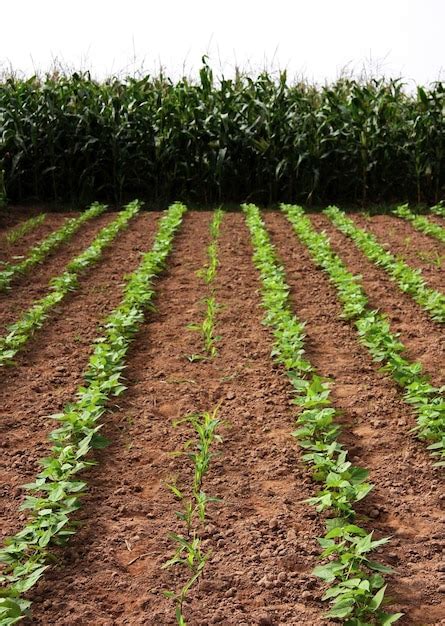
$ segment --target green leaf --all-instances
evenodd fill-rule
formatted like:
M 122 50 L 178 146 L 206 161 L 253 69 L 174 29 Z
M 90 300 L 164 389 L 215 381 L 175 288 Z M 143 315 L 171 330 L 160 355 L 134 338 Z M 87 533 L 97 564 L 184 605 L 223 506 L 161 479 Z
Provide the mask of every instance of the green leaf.
M 404 613 L 400 613 L 390 614 L 383 613 L 380 617 L 380 622 L 381 626 L 389 626 L 397 621 L 402 617 L 403 617 Z
M 370 609 L 374 612 L 379 608 L 384 598 L 385 590 L 386 592 L 387 585 L 383 587 L 374 595 L 369 604 Z

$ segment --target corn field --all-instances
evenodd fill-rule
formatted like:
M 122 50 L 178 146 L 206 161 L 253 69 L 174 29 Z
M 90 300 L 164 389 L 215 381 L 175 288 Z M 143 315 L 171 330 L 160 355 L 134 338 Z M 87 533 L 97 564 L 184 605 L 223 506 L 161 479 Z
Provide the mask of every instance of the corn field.
M 237 73 L 234 79 L 215 78 L 212 69 L 204 62 L 198 82 L 183 78 L 175 83 L 163 75 L 96 82 L 88 74 L 58 75 L 24 80 L 9 76 L 0 83 L 0 171 L 4 170 L 5 195 L 14 202 L 30 199 L 83 202 L 98 198 L 119 203 L 133 194 L 160 205 L 179 197 L 198 203 L 253 201 L 268 204 L 279 202 L 299 202 L 312 205 L 338 202 L 360 204 L 406 201 L 436 203 L 445 197 L 445 83 L 438 82 L 428 89 L 420 87 L 409 94 L 400 80 L 371 80 L 367 82 L 345 79 L 320 87 L 302 83 L 290 84 L 284 71 L 277 79 L 265 72 L 254 78 Z M 0 177 L 0 203 L 3 185 Z

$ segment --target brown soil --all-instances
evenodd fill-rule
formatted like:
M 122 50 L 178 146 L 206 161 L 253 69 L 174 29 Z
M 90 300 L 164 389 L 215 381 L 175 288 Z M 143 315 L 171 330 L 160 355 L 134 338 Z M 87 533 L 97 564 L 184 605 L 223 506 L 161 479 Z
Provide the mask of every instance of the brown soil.
M 192 591 L 185 612 L 189 626 L 216 624 L 231 626 L 320 626 L 332 623 L 323 619 L 322 584 L 310 574 L 320 552 L 316 539 L 323 531 L 321 517 L 303 500 L 317 492 L 292 436 L 295 412 L 286 375 L 270 361 L 271 330 L 262 326 L 258 275 L 252 264 L 248 232 L 241 214 L 227 214 L 221 229 L 217 286 L 219 355 L 211 361 L 190 363 L 185 356 L 202 351 L 201 336 L 187 329 L 187 324 L 201 320 L 206 289 L 194 272 L 204 264 L 211 213 L 189 213 L 177 238 L 166 275 L 157 283 L 157 311 L 148 315 L 128 355 L 127 391 L 105 417 L 105 433 L 113 443 L 97 455 L 99 464 L 86 475 L 90 488 L 79 515 L 83 525 L 30 596 L 33 601 L 33 624 L 63 626 L 175 625 L 172 603 L 162 595 L 163 590 L 177 588 L 185 578 L 179 573 L 161 566 L 174 550 L 168 534 L 183 529 L 175 514 L 179 506 L 164 483 L 175 478 L 181 487 L 191 482 L 190 460 L 172 455 L 192 434 L 185 423 L 174 428 L 173 421 L 192 411 L 211 410 L 221 400 L 222 439 L 204 484 L 206 492 L 221 501 L 210 505 L 208 522 L 204 530 L 205 548 L 213 552 L 203 579 Z M 267 215 L 273 237 L 285 259 L 297 315 L 308 322 L 307 354 L 322 374 L 335 377 L 334 400 L 343 411 L 344 439 L 357 464 L 368 467 L 376 487 L 359 512 L 376 517 L 360 520 L 378 536 L 395 535 L 378 558 L 398 568 L 390 580 L 393 606 L 408 613 L 400 625 L 439 624 L 445 608 L 438 587 L 441 539 L 439 482 L 424 445 L 408 432 L 415 421 L 390 379 L 379 373 L 348 323 L 339 319 L 340 308 L 325 275 L 312 264 L 282 215 Z M 37 470 L 36 459 L 47 452 L 46 434 L 54 425 L 44 418 L 71 399 L 80 381 L 100 319 L 120 300 L 122 275 L 136 266 L 140 251 L 149 248 L 155 217 L 143 215 L 122 235 L 97 268 L 83 279 L 81 289 L 64 302 L 53 322 L 41 330 L 1 385 L 4 464 L 1 470 L 2 530 L 6 535 L 20 527 L 17 509 L 22 496 L 17 485 L 32 478 Z
M 42 206 L 27 207 L 15 205 L 0 209 L 0 232 L 2 233 L 30 217 L 34 216 L 45 211 Z
M 26 256 L 31 247 L 39 243 L 51 233 L 62 226 L 63 223 L 69 218 L 78 216 L 78 213 L 67 213 L 65 214 L 47 214 L 45 221 L 31 232 L 23 236 L 14 244 L 9 244 L 6 239 L 6 235 L 11 232 L 12 228 L 10 228 L 0 235 L 0 269 L 3 262 L 15 263 L 20 261 L 22 256 Z
M 445 218 L 439 216 L 433 215 L 435 214 L 430 214 L 428 217 L 430 221 L 434 222 L 435 223 L 443 228 L 445 228 Z
M 423 443 L 416 440 L 410 430 L 415 424 L 414 418 L 391 379 L 378 372 L 366 349 L 358 343 L 356 333 L 352 324 L 340 319 L 341 307 L 337 300 L 335 290 L 324 273 L 315 267 L 308 253 L 292 232 L 284 215 L 268 214 L 266 220 L 285 267 L 297 315 L 307 322 L 307 355 L 320 374 L 333 379 L 333 396 L 336 407 L 342 410 L 343 439 L 355 463 L 370 470 L 370 478 L 376 487 L 359 509 L 361 513 L 371 517 L 366 524 L 370 530 L 375 529 L 379 536 L 393 536 L 390 545 L 381 549 L 380 559 L 397 570 L 391 578 L 390 592 L 395 599 L 394 607 L 407 615 L 399 624 L 438 624 L 445 613 L 444 595 L 436 591 L 443 566 L 443 551 L 445 535 L 443 511 L 440 507 L 444 502 L 439 470 L 432 467 L 432 460 Z
M 101 464 L 89 475 L 91 489 L 81 514 L 85 524 L 71 544 L 59 567 L 50 572 L 35 594 L 35 624 L 154 624 L 171 625 L 175 623 L 171 602 L 163 597 L 162 591 L 179 585 L 180 578 L 161 568 L 174 549 L 168 538 L 169 531 L 181 529 L 174 515 L 178 507 L 164 482 L 177 474 L 179 484 L 190 481 L 188 461 L 169 456 L 189 435 L 187 427 L 174 428 L 171 421 L 191 411 L 211 409 L 222 399 L 220 414 L 225 423 L 222 432 L 224 439 L 214 460 L 207 484 L 207 491 L 223 500 L 212 506 L 205 539 L 213 554 L 205 578 L 193 592 L 186 612 L 189 624 L 321 624 L 320 585 L 310 575 L 318 550 L 315 537 L 321 533 L 320 520 L 302 500 L 313 493 L 310 480 L 298 457 L 296 446 L 290 435 L 293 424 L 286 379 L 270 366 L 270 334 L 262 327 L 255 271 L 252 267 L 247 233 L 240 215 L 227 215 L 223 224 L 220 248 L 221 267 L 217 298 L 222 306 L 217 330 L 221 337 L 219 356 L 212 362 L 189 363 L 184 356 L 202 350 L 200 337 L 185 327 L 202 316 L 200 300 L 204 294 L 203 285 L 194 272 L 203 264 L 210 214 L 189 214 L 175 245 L 168 274 L 158 285 L 158 312 L 148 318 L 129 357 L 129 388 L 116 411 L 107 417 L 106 433 L 114 442 L 101 457 Z
M 11 285 L 11 289 L 0 293 L 0 325 L 4 326 L 16 321 L 23 312 L 37 299 L 47 294 L 50 280 L 64 271 L 66 264 L 90 245 L 101 229 L 116 218 L 116 214 L 108 213 L 86 222 L 69 241 L 65 242 L 39 264 L 26 273 L 15 277 Z
M 56 309 L 52 317 L 16 357 L 16 367 L 2 368 L 0 380 L 0 395 L 2 399 L 0 410 L 0 445 L 2 452 L 0 459 L 0 508 L 2 512 L 0 534 L 5 536 L 18 529 L 24 515 L 17 516 L 17 509 L 22 496 L 20 485 L 31 480 L 38 470 L 37 460 L 47 454 L 48 446 L 45 435 L 56 426 L 48 416 L 59 411 L 72 397 L 81 381 L 91 350 L 91 345 L 98 333 L 98 325 L 121 300 L 124 275 L 137 267 L 141 254 L 150 247 L 156 223 L 156 214 L 144 214 L 131 221 L 127 230 L 121 233 L 113 246 L 105 250 L 101 261 L 89 272 L 81 278 L 78 290 L 69 295 Z
M 352 241 L 338 230 L 325 215 L 315 215 L 310 218 L 316 228 L 325 230 L 329 237 L 334 250 L 344 261 L 351 272 L 362 276 L 362 283 L 372 308 L 379 309 L 387 315 L 391 323 L 391 329 L 400 334 L 401 341 L 405 344 L 407 357 L 414 361 L 420 361 L 435 384 L 443 385 L 445 381 L 445 336 L 441 324 L 433 322 L 426 312 L 407 294 L 403 293 L 384 270 L 367 259 L 358 249 Z
M 375 235 L 378 241 L 386 247 L 394 254 L 403 258 L 414 269 L 420 268 L 425 279 L 430 287 L 445 292 L 445 246 L 437 240 L 418 231 L 410 223 L 405 220 L 385 215 L 375 217 L 370 221 L 359 216 L 355 217 L 356 225 Z

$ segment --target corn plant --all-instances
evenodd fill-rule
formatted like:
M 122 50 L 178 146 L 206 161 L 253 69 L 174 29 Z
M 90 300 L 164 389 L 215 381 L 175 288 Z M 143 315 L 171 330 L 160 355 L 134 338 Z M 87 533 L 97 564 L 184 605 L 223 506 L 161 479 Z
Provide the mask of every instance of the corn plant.
M 123 393 L 126 388 L 123 382 L 126 355 L 147 310 L 153 309 L 154 279 L 162 270 L 172 247 L 174 235 L 180 224 L 186 207 L 178 202 L 170 207 L 162 218 L 151 251 L 144 254 L 139 268 L 127 278 L 122 301 L 107 318 L 103 326 L 103 334 L 93 343 L 93 349 L 84 377 L 84 384 L 79 387 L 76 400 L 66 405 L 62 412 L 52 416 L 61 425 L 48 436 L 53 445 L 49 456 L 40 461 L 42 470 L 33 482 L 24 486 L 28 493 L 20 509 L 30 512 L 28 520 L 20 531 L 8 539 L 0 552 L 0 561 L 4 566 L 0 579 L 0 613 L 2 626 L 11 626 L 27 614 L 30 604 L 23 596 L 39 579 L 54 560 L 50 547 L 56 545 L 63 546 L 78 526 L 71 518 L 80 505 L 81 499 L 87 488 L 86 482 L 76 479 L 77 475 L 90 467 L 94 462 L 87 458 L 91 450 L 104 447 L 108 442 L 101 434 L 101 421 L 110 399 Z
M 296 396 L 294 402 L 301 407 L 297 420 L 297 428 L 293 433 L 304 452 L 303 459 L 312 467 L 314 480 L 322 485 L 321 490 L 307 501 L 320 512 L 328 512 L 325 537 L 318 539 L 323 551 L 319 557 L 328 562 L 315 568 L 314 573 L 330 585 L 323 598 L 333 604 L 326 617 L 341 618 L 347 626 L 362 626 L 392 624 L 400 618 L 401 614 L 389 614 L 381 609 L 386 587 L 382 573 L 390 573 L 390 569 L 368 558 L 369 553 L 387 542 L 387 538 L 373 540 L 373 534 L 354 524 L 355 512 L 354 505 L 365 497 L 374 488 L 367 480 L 368 470 L 353 466 L 348 459 L 348 453 L 338 438 L 342 429 L 336 421 L 337 411 L 331 406 L 329 382 L 318 376 L 314 368 L 305 356 L 305 341 L 304 324 L 292 312 L 284 269 L 279 263 L 257 206 L 250 204 L 242 206 L 251 236 L 254 263 L 259 271 L 262 290 L 262 302 L 266 312 L 264 323 L 271 327 L 274 336 L 273 359 L 284 367 Z
M 98 262 L 105 248 L 111 244 L 120 232 L 139 211 L 142 204 L 137 200 L 128 204 L 125 208 L 112 223 L 102 229 L 89 247 L 67 264 L 66 268 L 61 274 L 50 281 L 49 293 L 36 301 L 32 305 L 21 317 L 18 321 L 6 327 L 7 334 L 0 338 L 0 367 L 12 363 L 16 354 L 44 324 L 54 307 L 62 301 L 67 294 L 77 289 L 79 276 L 85 272 L 93 265 Z
M 176 515 L 186 526 L 186 535 L 171 533 L 170 538 L 176 545 L 175 554 L 162 567 L 167 568 L 179 565 L 184 566 L 188 569 L 189 577 L 179 591 L 165 591 L 166 597 L 173 599 L 175 604 L 175 612 L 178 626 L 187 626 L 183 612 L 183 605 L 192 586 L 203 574 L 205 565 L 211 555 L 202 552 L 200 532 L 200 526 L 206 521 L 207 505 L 211 502 L 217 502 L 218 498 L 210 497 L 203 490 L 204 479 L 210 468 L 210 462 L 213 455 L 212 448 L 214 444 L 223 442 L 217 431 L 221 423 L 218 417 L 219 404 L 213 411 L 189 415 L 185 419 L 175 422 L 176 425 L 186 422 L 190 423 L 194 431 L 194 438 L 187 441 L 184 446 L 184 452 L 192 462 L 194 470 L 192 484 L 187 490 L 179 489 L 176 484 L 168 484 L 169 488 L 177 499 L 181 502 L 182 508 Z
M 372 234 L 356 226 L 353 220 L 348 217 L 336 207 L 329 207 L 324 212 L 344 235 L 350 238 L 365 255 L 370 260 L 385 270 L 402 291 L 409 294 L 430 316 L 433 320 L 441 323 L 445 323 L 445 295 L 438 291 L 428 286 L 423 277 L 420 269 L 413 269 L 402 259 L 396 257 L 382 246 Z
M 30 218 L 8 232 L 6 236 L 6 240 L 9 245 L 14 245 L 18 241 L 25 235 L 31 232 L 44 222 L 47 214 L 43 213 L 36 216 Z
M 431 384 L 420 363 L 411 361 L 403 356 L 405 348 L 398 335 L 392 332 L 387 317 L 383 314 L 370 308 L 366 294 L 361 283 L 361 277 L 350 273 L 339 256 L 334 253 L 326 234 L 317 232 L 301 207 L 282 204 L 282 208 L 298 237 L 307 248 L 314 261 L 325 271 L 337 290 L 338 296 L 343 308 L 343 317 L 353 321 L 362 344 L 366 346 L 375 362 L 383 364 L 382 370 L 389 372 L 395 381 L 403 389 L 405 402 L 413 406 L 417 421 L 416 431 L 418 436 L 430 444 L 427 448 L 440 459 L 435 465 L 445 465 L 445 403 L 442 388 L 437 388 Z
M 92 199 L 100 188 L 102 195 L 120 204 L 122 197 L 136 195 L 158 202 L 186 196 L 204 204 L 237 201 L 246 197 L 265 204 L 279 201 L 327 204 L 341 201 L 350 203 L 408 201 L 436 203 L 443 198 L 445 181 L 444 118 L 445 84 L 439 80 L 430 87 L 408 92 L 400 80 L 375 79 L 366 81 L 342 79 L 319 87 L 303 81 L 292 83 L 284 71 L 277 77 L 264 71 L 255 77 L 237 71 L 233 77 L 216 77 L 205 58 L 196 81 L 185 78 L 174 81 L 163 74 L 98 82 L 86 74 L 58 75 L 22 80 L 11 75 L 0 82 L 0 110 L 3 130 L 0 148 L 8 195 L 12 201 L 34 198 L 84 203 Z
M 198 275 L 202 278 L 207 285 L 213 283 L 216 277 L 217 269 L 219 264 L 218 259 L 218 240 L 222 221 L 225 214 L 222 209 L 217 209 L 215 212 L 210 225 L 210 229 L 211 241 L 207 249 L 207 253 L 208 261 L 205 267 L 198 271 Z
M 395 211 L 396 215 L 408 221 L 419 231 L 438 240 L 442 243 L 445 243 L 445 228 L 431 221 L 426 217 L 421 215 L 417 215 L 410 211 L 407 204 L 399 206 Z
M 187 358 L 192 362 L 215 357 L 218 353 L 216 342 L 221 338 L 215 335 L 215 323 L 217 314 L 219 307 L 214 296 L 209 297 L 204 299 L 205 309 L 205 316 L 203 320 L 200 324 L 189 324 L 188 326 L 189 330 L 197 331 L 201 334 L 204 344 L 205 354 L 192 354 Z
M 78 217 L 67 220 L 62 227 L 52 233 L 41 242 L 32 248 L 24 260 L 16 264 L 6 264 L 6 268 L 0 271 L 0 290 L 5 290 L 9 289 L 12 281 L 17 275 L 23 274 L 36 265 L 42 263 L 45 258 L 57 248 L 64 243 L 71 239 L 84 223 L 102 214 L 106 210 L 107 206 L 96 202 L 86 211 Z
M 205 305 L 205 315 L 203 321 L 198 324 L 195 323 L 187 325 L 189 329 L 200 333 L 203 340 L 205 350 L 205 354 L 193 354 L 187 357 L 192 362 L 215 357 L 218 353 L 216 342 L 221 338 L 215 335 L 215 324 L 219 307 L 216 300 L 214 284 L 216 277 L 218 265 L 218 241 L 221 223 L 225 213 L 220 209 L 216 210 L 210 225 L 211 241 L 207 249 L 208 263 L 203 267 L 197 273 L 208 287 L 209 295 L 203 301 Z

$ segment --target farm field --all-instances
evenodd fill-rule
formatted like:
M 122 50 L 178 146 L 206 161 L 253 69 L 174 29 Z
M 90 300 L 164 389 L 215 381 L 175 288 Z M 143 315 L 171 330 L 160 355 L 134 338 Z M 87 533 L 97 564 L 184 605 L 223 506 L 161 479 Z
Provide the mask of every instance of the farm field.
M 116 213 L 96 204 L 91 217 L 66 228 L 83 213 L 50 213 L 11 236 L 29 216 L 0 223 L 0 416 L 0 565 L 3 576 L 0 597 L 0 626 L 19 622 L 28 625 L 189 625 L 269 626 L 398 624 L 412 626 L 445 624 L 445 547 L 443 465 L 445 433 L 445 277 L 444 216 L 440 211 L 419 222 L 402 212 L 399 216 L 327 211 L 310 214 L 288 204 L 275 211 L 244 205 L 240 211 L 195 211 L 177 202 L 161 214 L 131 203 Z M 62 234 L 44 256 L 33 251 L 56 231 Z M 8 271 L 34 254 L 38 260 L 12 273 Z M 21 508 L 28 483 L 28 508 Z

